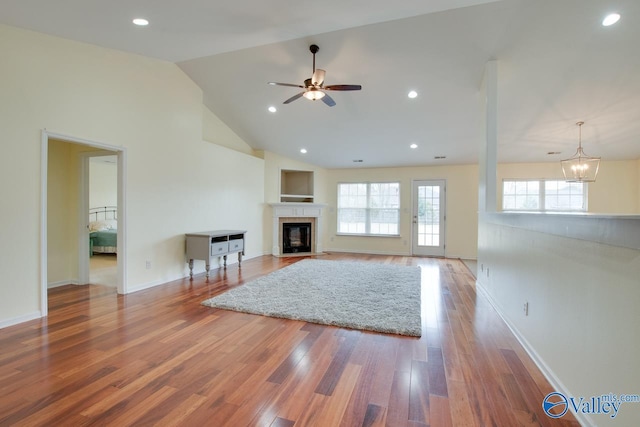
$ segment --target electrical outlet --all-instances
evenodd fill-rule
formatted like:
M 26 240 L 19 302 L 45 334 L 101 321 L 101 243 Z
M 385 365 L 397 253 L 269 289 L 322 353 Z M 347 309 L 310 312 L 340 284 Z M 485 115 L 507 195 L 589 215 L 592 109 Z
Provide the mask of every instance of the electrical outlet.
M 152 264 L 150 260 L 147 260 L 146 263 L 146 269 L 151 269 L 152 265 Z
M 489 276 L 489 268 L 487 268 L 486 271 L 487 279 Z
M 527 302 L 525 302 L 523 307 L 525 316 L 528 316 L 529 307 L 529 303 Z

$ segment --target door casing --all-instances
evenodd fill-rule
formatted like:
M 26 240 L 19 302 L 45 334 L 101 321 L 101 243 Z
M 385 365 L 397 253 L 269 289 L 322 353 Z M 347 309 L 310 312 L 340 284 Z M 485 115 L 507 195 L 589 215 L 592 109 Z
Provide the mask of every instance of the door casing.
M 40 275 L 41 283 L 40 290 L 40 314 L 42 318 L 48 315 L 48 251 L 47 225 L 48 215 L 47 211 L 48 205 L 48 170 L 49 140 L 54 139 L 77 144 L 89 146 L 98 149 L 113 151 L 117 156 L 118 174 L 117 172 L 118 230 L 117 236 L 118 242 L 117 284 L 118 293 L 127 294 L 126 271 L 127 248 L 126 243 L 127 228 L 126 213 L 126 166 L 127 152 L 125 147 L 108 144 L 52 132 L 45 129 L 41 131 L 41 191 L 40 234 Z M 80 244 L 79 251 L 84 246 L 88 255 L 88 241 Z M 82 201 L 77 208 L 81 209 Z
M 423 256 L 444 257 L 446 248 L 445 234 L 446 226 L 446 180 L 440 179 L 431 179 L 427 180 L 413 180 L 412 185 L 412 254 L 418 256 Z M 430 246 L 420 245 L 418 235 L 419 230 L 418 217 L 419 204 L 418 189 L 422 186 L 437 186 L 440 188 L 439 195 L 439 241 L 437 246 Z

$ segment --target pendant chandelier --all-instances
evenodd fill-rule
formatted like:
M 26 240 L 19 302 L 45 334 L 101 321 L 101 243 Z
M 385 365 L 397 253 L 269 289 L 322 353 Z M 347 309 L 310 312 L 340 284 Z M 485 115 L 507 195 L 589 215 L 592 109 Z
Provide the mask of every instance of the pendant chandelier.
M 566 181 L 571 182 L 595 182 L 599 167 L 600 157 L 592 157 L 585 154 L 582 148 L 581 141 L 581 127 L 585 123 L 581 121 L 576 123 L 579 128 L 579 145 L 575 154 L 570 159 L 561 160 L 561 166 Z

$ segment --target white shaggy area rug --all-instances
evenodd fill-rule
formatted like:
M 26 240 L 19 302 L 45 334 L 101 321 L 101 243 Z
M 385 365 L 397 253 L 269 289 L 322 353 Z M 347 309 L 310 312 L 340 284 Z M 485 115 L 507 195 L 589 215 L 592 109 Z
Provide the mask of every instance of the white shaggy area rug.
M 420 304 L 421 292 L 420 271 L 419 267 L 411 267 L 364 262 L 336 261 L 306 259 L 202 302 L 207 306 L 274 317 L 278 317 L 349 328 L 412 336 L 421 336 L 421 309 Z

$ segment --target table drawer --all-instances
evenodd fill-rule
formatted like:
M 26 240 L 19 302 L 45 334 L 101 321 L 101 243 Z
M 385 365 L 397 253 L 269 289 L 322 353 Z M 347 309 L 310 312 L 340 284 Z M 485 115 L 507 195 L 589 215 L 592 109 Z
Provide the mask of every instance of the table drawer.
M 241 239 L 237 240 L 230 240 L 229 243 L 229 252 L 238 252 L 243 250 L 243 245 L 244 241 Z
M 216 242 L 211 244 L 211 256 L 215 256 L 222 255 L 228 253 L 229 247 L 229 242 L 225 241 L 223 242 Z

